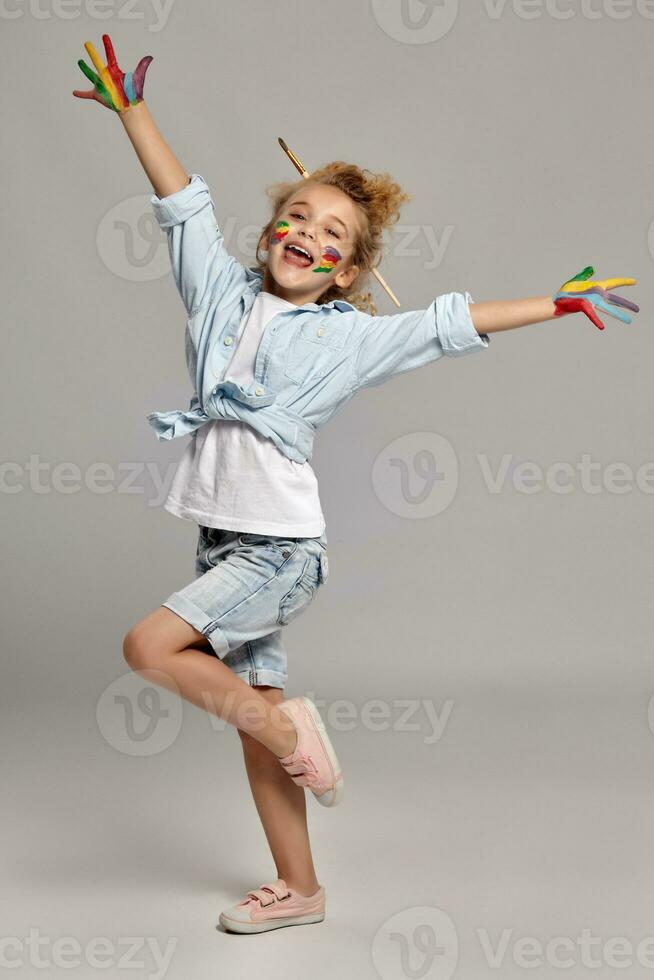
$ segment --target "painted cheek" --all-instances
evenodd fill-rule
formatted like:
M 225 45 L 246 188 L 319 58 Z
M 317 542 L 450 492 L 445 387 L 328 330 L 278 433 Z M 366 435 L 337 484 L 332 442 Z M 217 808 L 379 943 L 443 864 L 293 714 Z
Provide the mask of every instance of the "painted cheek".
M 320 266 L 313 270 L 315 272 L 330 273 L 335 267 L 337 263 L 341 260 L 342 256 L 336 249 L 331 246 L 328 246 L 323 249 Z
M 270 241 L 271 245 L 278 244 L 282 242 L 289 233 L 289 225 L 286 221 L 281 221 L 276 224 L 274 233 L 272 235 Z

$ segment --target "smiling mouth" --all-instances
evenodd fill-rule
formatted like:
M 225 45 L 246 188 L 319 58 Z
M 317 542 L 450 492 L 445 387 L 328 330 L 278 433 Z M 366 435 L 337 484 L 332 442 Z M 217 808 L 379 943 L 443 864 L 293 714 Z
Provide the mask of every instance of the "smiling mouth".
M 284 259 L 290 264 L 296 267 L 307 268 L 313 265 L 313 260 L 308 252 L 299 246 L 291 244 L 284 247 Z

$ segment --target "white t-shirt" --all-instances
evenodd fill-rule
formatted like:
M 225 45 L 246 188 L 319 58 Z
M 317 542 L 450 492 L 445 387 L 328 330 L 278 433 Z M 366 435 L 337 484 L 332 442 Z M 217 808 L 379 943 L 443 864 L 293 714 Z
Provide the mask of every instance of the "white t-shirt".
M 247 532 L 296 537 L 320 536 L 325 528 L 315 473 L 307 462 L 299 463 L 286 457 L 273 442 L 241 420 L 212 419 L 193 434 L 180 460 L 164 508 L 173 514 L 205 526 Z M 253 382 L 255 361 L 261 337 L 268 321 L 279 312 L 295 305 L 264 291 L 259 291 L 249 312 L 242 318 L 237 338 L 237 346 L 222 380 L 233 380 L 245 385 Z

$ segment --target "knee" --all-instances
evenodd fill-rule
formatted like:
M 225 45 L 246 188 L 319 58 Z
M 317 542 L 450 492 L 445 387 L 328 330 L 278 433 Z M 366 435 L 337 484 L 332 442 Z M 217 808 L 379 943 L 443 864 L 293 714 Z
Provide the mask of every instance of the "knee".
M 146 631 L 134 626 L 125 636 L 123 640 L 123 656 L 128 665 L 134 670 L 143 670 L 161 666 L 161 659 L 158 655 Z

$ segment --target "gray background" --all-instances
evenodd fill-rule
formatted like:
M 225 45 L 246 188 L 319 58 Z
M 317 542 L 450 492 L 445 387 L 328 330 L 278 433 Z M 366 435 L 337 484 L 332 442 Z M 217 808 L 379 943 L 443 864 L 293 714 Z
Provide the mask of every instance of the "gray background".
M 619 461 L 635 470 L 651 461 L 651 129 L 651 49 L 654 23 L 636 3 L 580 5 L 410 4 L 416 24 L 402 29 L 401 3 L 174 3 L 167 16 L 146 3 L 109 6 L 104 20 L 89 3 L 7 6 L 0 41 L 4 71 L 4 289 L 3 456 L 2 537 L 4 561 L 2 714 L 4 763 L 2 934 L 23 942 L 33 928 L 45 937 L 177 939 L 168 977 L 269 976 L 481 978 L 561 975 L 546 955 L 538 971 L 518 965 L 511 950 L 520 937 L 627 937 L 635 946 L 627 977 L 651 975 L 635 944 L 654 934 L 651 916 L 653 739 L 647 712 L 653 690 L 650 629 L 651 487 L 588 491 L 576 479 L 571 493 L 518 491 L 511 482 L 491 493 L 479 461 L 574 465 L 587 453 L 605 469 Z M 327 709 L 345 698 L 357 719 L 351 731 L 331 720 L 330 730 L 345 771 L 345 800 L 332 812 L 307 799 L 317 873 L 327 892 L 327 919 L 319 926 L 245 938 L 215 931 L 219 911 L 275 874 L 247 784 L 237 733 L 184 702 L 170 745 L 135 756 L 126 735 L 102 732 L 112 683 L 128 683 L 120 642 L 131 626 L 192 577 L 197 528 L 164 512 L 148 472 L 170 479 L 186 440 L 158 444 L 145 414 L 186 405 L 190 390 L 183 357 L 184 311 L 147 216 L 150 187 L 117 117 L 70 94 L 89 85 L 75 64 L 89 38 L 102 53 L 102 32 L 110 33 L 124 71 L 152 53 L 144 95 L 163 134 L 185 167 L 207 178 L 230 246 L 249 265 L 255 258 L 237 234 L 267 220 L 266 184 L 295 174 L 275 141 L 281 134 L 310 170 L 334 158 L 389 172 L 412 194 L 380 267 L 407 310 L 425 308 L 438 293 L 468 289 L 477 301 L 549 294 L 588 263 L 600 277 L 634 275 L 639 284 L 621 292 L 642 306 L 631 326 L 606 316 L 602 334 L 581 315 L 493 335 L 488 350 L 430 365 L 357 395 L 317 438 L 314 459 L 329 538 L 330 580 L 306 614 L 287 628 L 291 696 L 308 693 Z M 409 470 L 423 431 L 448 440 L 459 464 L 451 504 L 426 516 L 405 504 L 393 466 L 375 476 L 374 461 L 398 438 Z M 434 932 L 446 952 L 426 961 L 416 945 L 430 913 L 451 926 Z M 50 967 L 51 976 L 149 976 L 154 968 L 144 955 L 143 970 Z M 480 929 L 498 943 L 503 928 L 513 932 L 499 972 L 485 958 Z M 99 461 L 114 469 L 104 494 L 84 486 L 83 475 Z M 82 486 L 65 493 L 53 471 L 62 462 L 80 467 Z M 361 712 L 372 699 L 383 699 L 391 718 L 376 732 Z M 110 223 L 113 208 L 142 217 L 129 234 Z M 423 700 L 449 716 L 435 741 Z M 396 914 L 404 912 L 405 960 L 390 933 Z M 449 244 L 436 264 L 427 238 L 449 230 Z M 44 464 L 40 491 L 28 478 L 29 459 Z M 413 703 L 412 730 L 400 723 L 402 698 Z M 21 976 L 43 976 L 23 948 Z M 396 310 L 375 284 L 380 314 Z M 595 945 L 603 977 L 616 971 Z M 127 234 L 133 235 L 137 257 L 125 260 Z M 577 951 L 571 976 L 589 972 Z

